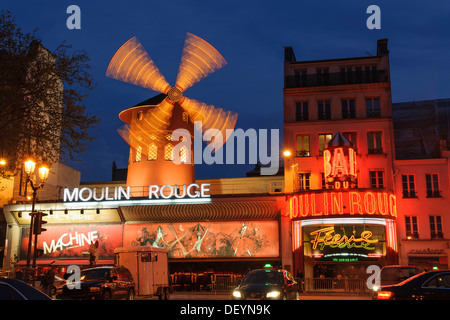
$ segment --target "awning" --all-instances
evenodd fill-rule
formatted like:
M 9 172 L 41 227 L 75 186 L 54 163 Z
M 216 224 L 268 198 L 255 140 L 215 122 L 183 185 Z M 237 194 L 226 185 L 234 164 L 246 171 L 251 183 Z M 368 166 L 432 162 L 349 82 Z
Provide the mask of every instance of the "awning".
M 277 206 L 275 201 L 239 201 L 234 202 L 222 202 L 195 204 L 148 205 L 136 206 L 122 206 L 120 209 L 126 222 L 135 221 L 149 221 L 160 222 L 165 221 L 169 222 L 176 221 L 220 220 L 240 220 L 263 219 L 277 219 L 280 214 L 280 210 Z
M 59 266 L 80 265 L 89 265 L 89 260 L 82 260 L 66 259 L 63 259 L 59 260 L 36 260 L 36 265 L 39 266 Z M 102 265 L 114 265 L 114 260 L 98 260 L 97 265 L 96 263 L 97 266 Z M 21 260 L 13 264 L 16 266 L 26 266 L 26 260 Z
M 36 260 L 36 265 L 52 265 L 55 261 L 56 260 Z M 26 266 L 27 262 L 26 260 L 21 260 L 17 262 L 13 262 L 14 266 Z M 30 265 L 34 264 L 33 263 L 33 261 L 30 261 Z

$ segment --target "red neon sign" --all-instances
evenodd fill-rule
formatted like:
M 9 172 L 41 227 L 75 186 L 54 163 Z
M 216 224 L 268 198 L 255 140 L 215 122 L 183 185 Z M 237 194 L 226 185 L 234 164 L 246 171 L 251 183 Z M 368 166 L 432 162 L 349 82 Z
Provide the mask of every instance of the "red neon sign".
M 355 191 L 345 191 L 340 192 L 330 192 L 297 194 L 288 196 L 289 207 L 285 214 L 292 219 L 300 219 L 304 218 L 334 215 L 376 215 L 393 217 L 397 217 L 397 212 L 396 195 L 386 192 L 377 192 L 369 191 L 365 192 Z
M 353 234 L 349 237 L 345 235 L 334 234 L 335 231 L 333 226 L 331 227 L 324 228 L 311 232 L 310 235 L 315 235 L 315 238 L 311 242 L 313 246 L 312 249 L 315 250 L 319 246 L 322 251 L 326 245 L 332 248 L 340 248 L 338 249 L 347 248 L 362 248 L 368 250 L 372 250 L 376 249 L 370 245 L 378 242 L 377 238 L 376 240 L 369 239 L 373 236 L 371 231 L 362 231 L 360 238 L 356 238 Z

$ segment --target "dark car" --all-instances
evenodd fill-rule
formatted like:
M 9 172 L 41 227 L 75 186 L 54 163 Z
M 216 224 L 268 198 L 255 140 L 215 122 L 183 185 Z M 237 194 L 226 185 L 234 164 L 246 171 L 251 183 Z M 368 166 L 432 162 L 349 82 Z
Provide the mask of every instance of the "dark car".
M 103 300 L 120 299 L 124 299 L 133 300 L 135 292 L 135 284 L 132 276 L 129 270 L 123 267 L 98 267 L 83 270 L 81 271 L 80 280 L 80 288 L 71 288 L 67 286 L 72 283 L 67 283 L 57 290 L 57 299 L 99 299 Z
M 299 284 L 294 279 L 290 273 L 285 270 L 277 270 L 257 269 L 249 272 L 243 279 L 238 287 L 233 290 L 232 299 L 253 300 L 273 299 L 280 300 L 299 299 Z
M 377 293 L 377 300 L 439 300 L 450 299 L 450 270 L 445 271 L 431 271 L 418 274 L 396 285 L 382 286 Z
M 50 297 L 35 288 L 24 282 L 20 280 L 9 278 L 4 278 L 0 277 L 0 300 L 52 300 Z
M 394 285 L 399 283 L 413 276 L 422 272 L 419 268 L 415 266 L 399 265 L 389 265 L 391 266 L 386 266 L 382 268 L 378 275 L 377 281 L 379 285 L 374 285 L 372 289 L 373 289 L 372 293 L 373 298 L 376 299 L 377 293 L 380 289 L 381 286 Z

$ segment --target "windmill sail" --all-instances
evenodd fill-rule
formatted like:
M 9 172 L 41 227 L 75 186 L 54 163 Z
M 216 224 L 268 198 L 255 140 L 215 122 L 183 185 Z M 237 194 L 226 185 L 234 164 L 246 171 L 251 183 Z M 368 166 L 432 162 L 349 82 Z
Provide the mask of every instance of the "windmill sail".
M 206 41 L 190 33 L 187 33 L 184 46 L 177 78 L 175 86 L 184 91 L 191 87 L 210 74 L 226 65 L 227 63 L 220 53 Z
M 119 48 L 109 64 L 106 74 L 109 77 L 155 91 L 167 94 L 166 98 L 155 107 L 146 111 L 140 119 L 132 119 L 129 125 L 119 130 L 119 134 L 135 149 L 139 147 L 144 154 L 148 146 L 165 143 L 172 114 L 174 104 L 180 105 L 188 115 L 191 121 L 201 121 L 203 133 L 209 129 L 216 129 L 221 133 L 223 138 L 222 142 L 217 141 L 215 145 L 218 149 L 227 139 L 227 129 L 233 129 L 237 120 L 237 114 L 187 97 L 183 96 L 184 91 L 212 73 L 226 65 L 226 61 L 219 52 L 206 41 L 190 33 L 187 33 L 175 87 L 171 87 L 136 37 L 132 38 Z M 214 142 L 214 138 L 207 144 Z
M 133 37 L 120 47 L 112 59 L 107 69 L 106 75 L 111 78 L 163 93 L 167 93 L 170 88 L 170 86 L 155 64 L 137 38 Z

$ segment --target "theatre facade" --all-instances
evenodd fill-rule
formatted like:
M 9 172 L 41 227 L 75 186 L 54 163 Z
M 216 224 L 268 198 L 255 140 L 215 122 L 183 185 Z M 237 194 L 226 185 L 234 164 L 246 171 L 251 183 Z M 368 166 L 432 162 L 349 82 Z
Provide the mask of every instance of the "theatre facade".
M 263 181 L 257 178 L 246 178 L 252 184 L 241 185 L 241 190 L 234 190 L 233 194 L 224 195 L 218 188 L 225 188 L 228 184 L 195 183 L 184 187 L 190 191 L 183 196 L 179 187 L 177 196 L 169 196 L 163 189 L 158 195 L 149 187 L 149 196 L 132 197 L 133 188 L 121 186 L 90 186 L 85 184 L 80 188 L 66 189 L 62 201 L 57 202 L 37 203 L 36 210 L 46 213 L 45 231 L 39 235 L 37 247 L 43 251 L 37 261 L 37 265 L 66 267 L 73 264 L 87 266 L 89 262 L 89 244 L 99 241 L 98 265 L 114 264 L 114 249 L 118 247 L 146 245 L 168 248 L 171 272 L 199 272 L 208 270 L 244 273 L 250 268 L 260 267 L 266 263 L 282 266 L 282 242 L 290 243 L 288 239 L 282 240 L 281 227 L 289 228 L 289 220 L 284 218 L 285 204 L 284 195 L 280 193 L 283 182 L 282 177 Z M 5 207 L 5 215 L 10 226 L 8 236 L 10 265 L 25 266 L 27 254 L 31 204 L 16 204 Z M 240 185 L 238 179 L 233 181 L 233 189 Z

